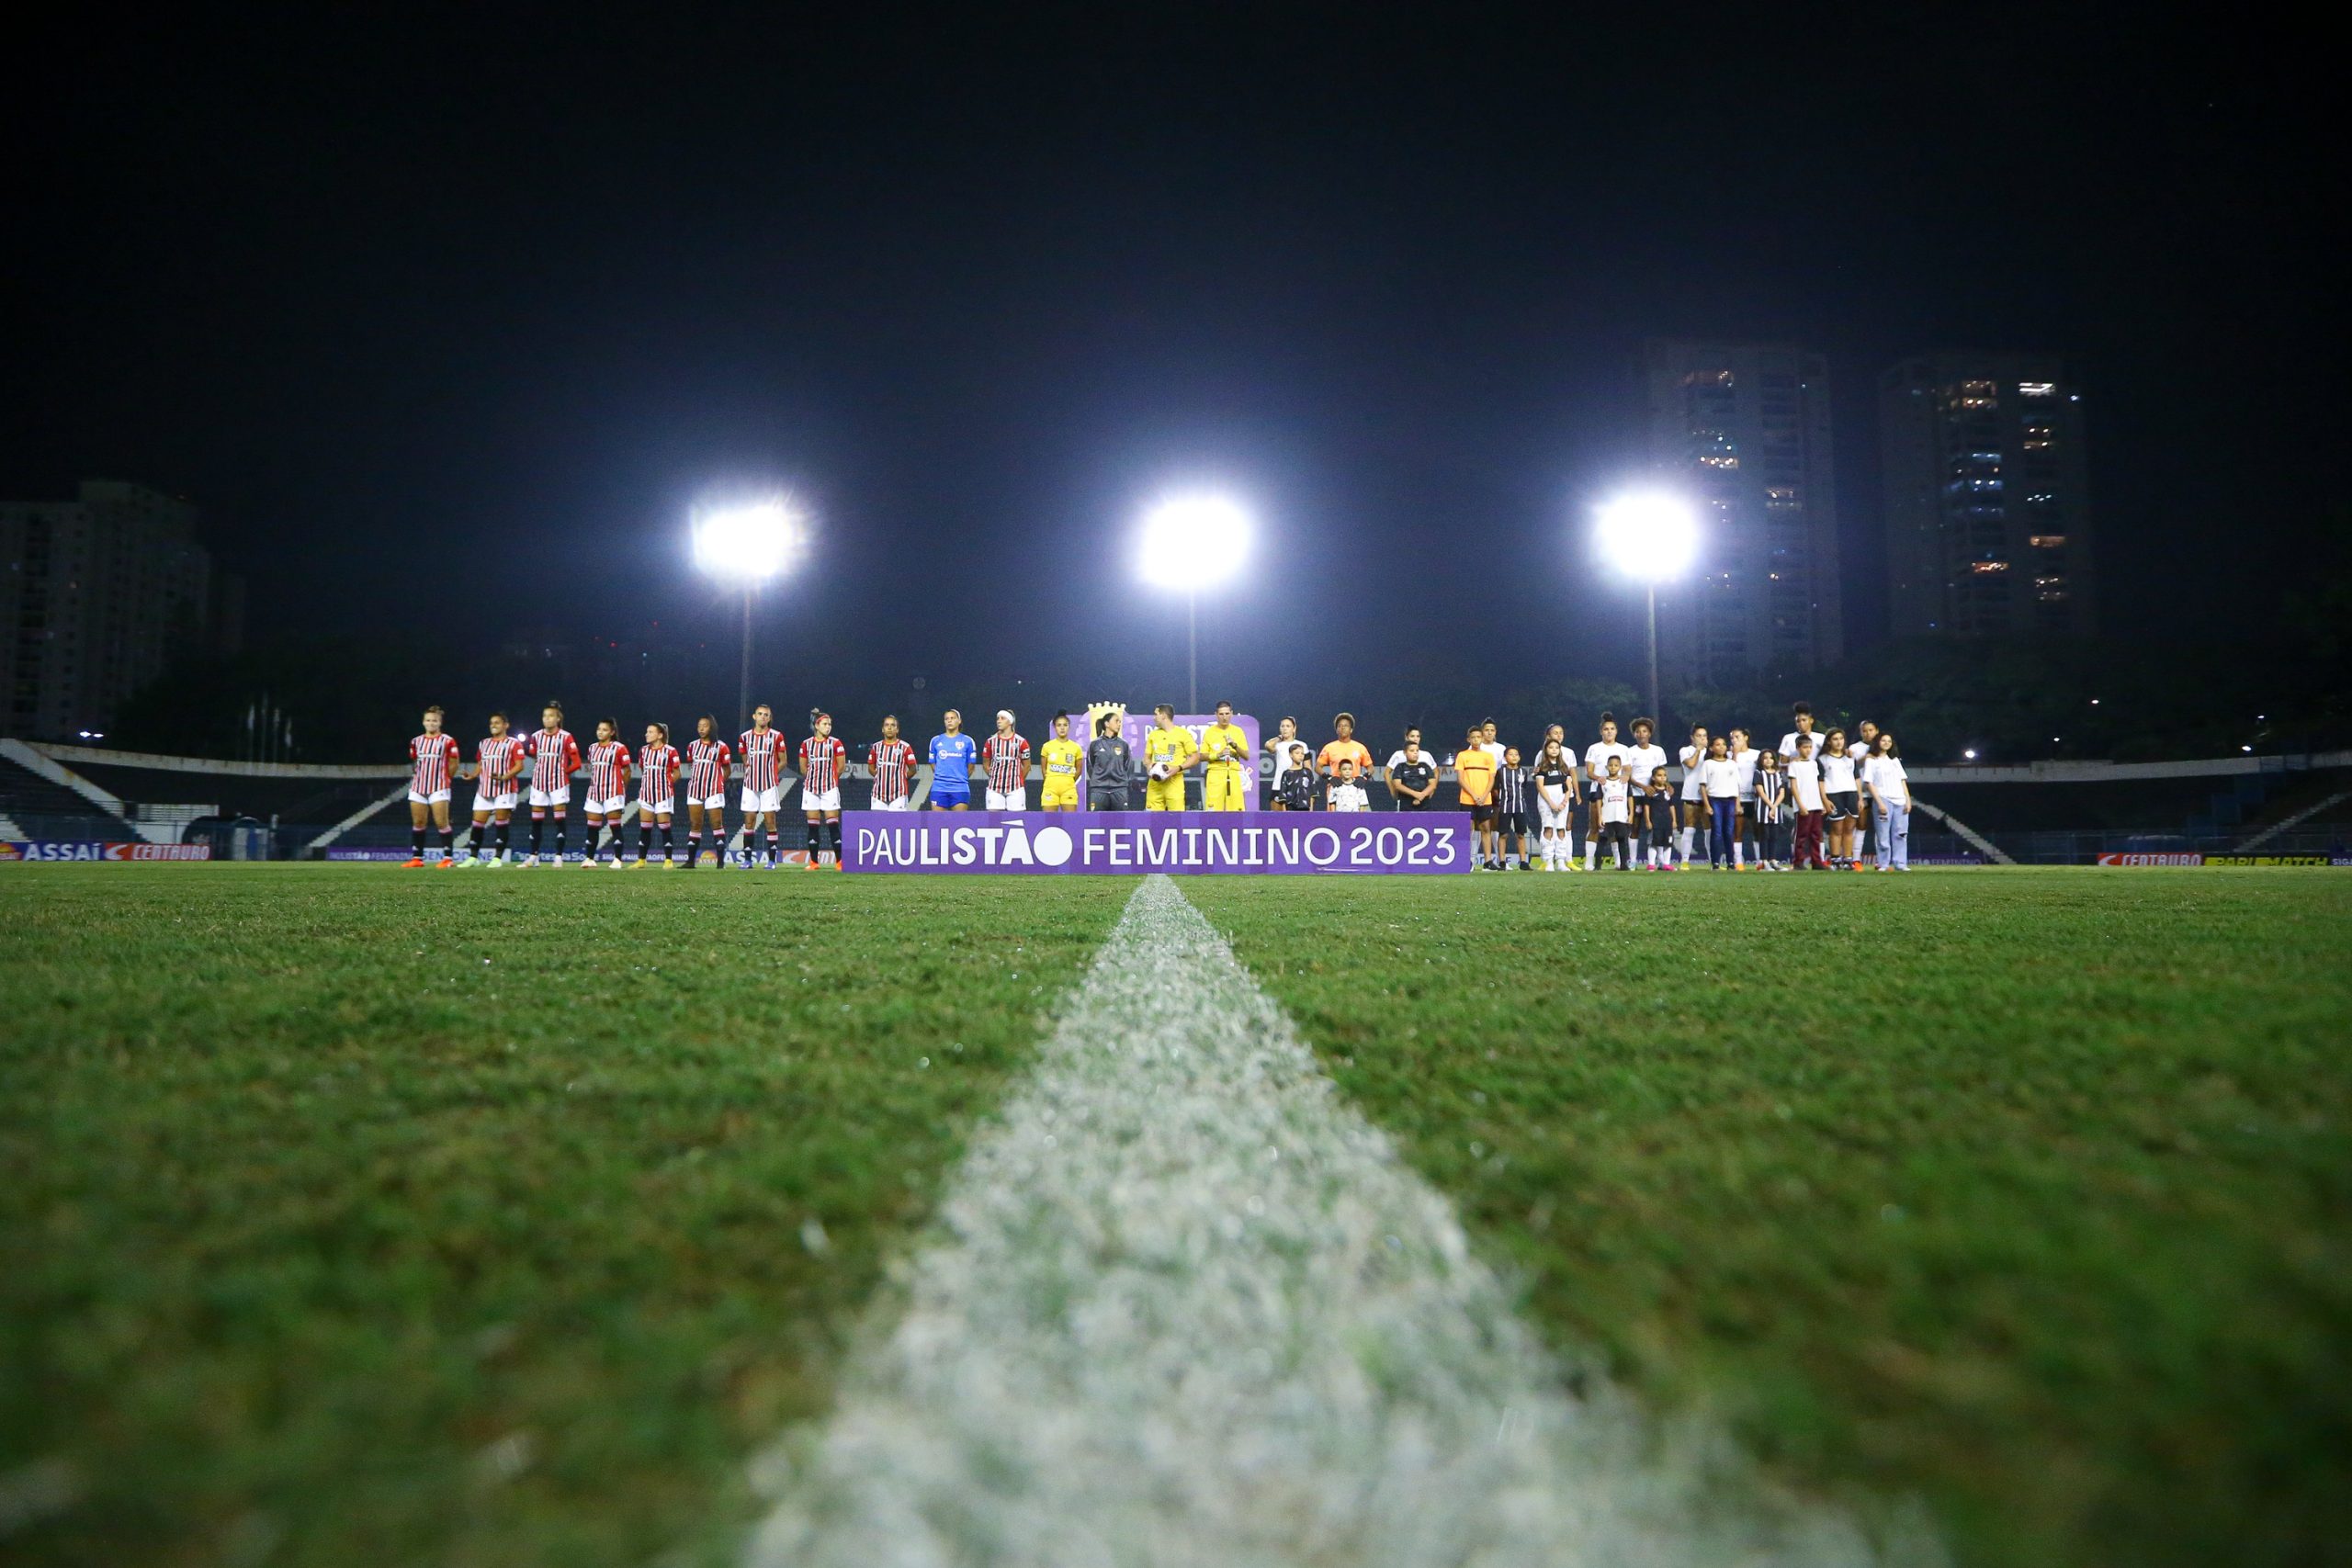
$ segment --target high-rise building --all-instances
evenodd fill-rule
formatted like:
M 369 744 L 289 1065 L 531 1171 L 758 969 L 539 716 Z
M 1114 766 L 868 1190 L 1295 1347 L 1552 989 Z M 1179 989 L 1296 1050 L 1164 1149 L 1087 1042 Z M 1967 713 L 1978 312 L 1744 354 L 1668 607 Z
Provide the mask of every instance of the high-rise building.
M 1656 339 L 1645 345 L 1644 363 L 1649 456 L 1652 468 L 1694 503 L 1701 525 L 1700 554 L 1688 580 L 1659 588 L 1659 663 L 1668 684 L 1731 685 L 1770 668 L 1808 668 L 1839 659 L 1843 646 L 1831 418 L 1826 359 L 1792 344 Z
M 35 739 L 67 739 L 85 730 L 105 731 L 122 700 L 164 671 L 172 658 L 191 652 L 232 650 L 242 635 L 242 582 L 219 570 L 196 538 L 196 507 L 136 484 L 88 479 L 74 502 L 0 502 L 0 732 Z
M 2059 357 L 2027 354 L 1951 354 L 1907 359 L 1881 377 L 1880 411 L 1891 630 L 1896 637 L 1987 636 L 2035 633 L 2088 637 L 2095 629 L 2096 602 L 2081 392 Z

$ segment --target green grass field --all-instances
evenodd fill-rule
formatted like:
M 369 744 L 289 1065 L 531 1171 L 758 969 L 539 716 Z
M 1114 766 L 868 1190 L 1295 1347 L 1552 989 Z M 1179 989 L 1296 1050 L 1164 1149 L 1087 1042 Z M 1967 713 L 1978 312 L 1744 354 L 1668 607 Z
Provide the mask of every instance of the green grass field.
M 54 1563 L 716 1563 L 757 1510 L 744 1464 L 784 1427 L 823 1411 L 842 1348 L 922 1224 L 965 1134 L 1001 1097 L 1134 885 L 1126 880 L 404 874 L 380 867 L 13 866 L 0 872 L 0 1557 Z M 2316 1562 L 2352 1534 L 2339 1478 L 2352 1458 L 2352 880 L 2324 873 L 2082 871 L 1822 877 L 1190 878 L 1182 886 L 1308 1034 L 1347 1094 L 1447 1193 L 1558 1342 L 1591 1347 L 1657 1408 L 1709 1410 L 1800 1487 L 1847 1497 L 1922 1496 L 1967 1564 Z
M 916 883 L 776 876 L 401 874 L 388 867 L 12 867 L 0 884 L 6 935 L 0 1082 L 0 1474 L 46 1463 L 79 1502 L 0 1545 L 50 1563 L 638 1564 L 673 1548 L 715 1563 L 752 1515 L 744 1458 L 827 1399 L 829 1371 L 891 1250 L 922 1218 L 970 1119 L 992 1105 L 1127 895 L 1112 884 Z
M 1267 879 L 1193 879 L 1185 890 L 1315 1043 L 1334 1076 L 1528 1284 L 1532 1313 L 1562 1339 L 1601 1347 L 1615 1372 L 1661 1405 L 1717 1411 L 1752 1450 L 1809 1488 L 1923 1495 L 1968 1563 L 2283 1564 L 2321 1561 L 2352 1533 L 2352 877 L 2290 872 L 2103 872 L 2091 869 L 1864 876 L 1495 877 L 1436 889 L 1402 878 L 1340 889 Z

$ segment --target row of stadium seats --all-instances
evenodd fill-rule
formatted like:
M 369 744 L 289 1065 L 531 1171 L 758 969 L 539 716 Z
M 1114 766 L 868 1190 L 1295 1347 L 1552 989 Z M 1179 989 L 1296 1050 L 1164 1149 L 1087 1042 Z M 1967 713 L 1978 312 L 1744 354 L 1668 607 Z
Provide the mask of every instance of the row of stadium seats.
M 73 790 L 46 779 L 5 757 L 0 757 L 0 813 L 23 839 L 78 841 L 111 841 L 136 837 L 127 823 L 97 807 Z M 0 837 L 12 836 L 0 829 Z

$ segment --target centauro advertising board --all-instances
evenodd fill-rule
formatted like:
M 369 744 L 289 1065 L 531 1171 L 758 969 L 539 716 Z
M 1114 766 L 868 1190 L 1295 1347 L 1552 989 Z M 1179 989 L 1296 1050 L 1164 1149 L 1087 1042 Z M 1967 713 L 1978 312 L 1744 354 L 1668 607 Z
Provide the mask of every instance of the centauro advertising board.
M 107 841 L 0 840 L 0 861 L 54 862 L 200 861 L 211 859 L 210 844 L 186 844 L 169 845 L 142 842 Z
M 1411 874 L 1466 873 L 1473 869 L 1473 828 L 1466 813 L 1065 813 L 851 811 L 842 814 L 844 871 L 932 874 L 1130 874 L 1157 871 L 1178 874 Z
M 2098 854 L 2097 863 L 2103 866 L 2154 866 L 2227 867 L 2325 866 L 2345 864 L 2343 860 L 2322 854 L 2240 855 L 2206 853 L 2199 852 L 2109 852 Z

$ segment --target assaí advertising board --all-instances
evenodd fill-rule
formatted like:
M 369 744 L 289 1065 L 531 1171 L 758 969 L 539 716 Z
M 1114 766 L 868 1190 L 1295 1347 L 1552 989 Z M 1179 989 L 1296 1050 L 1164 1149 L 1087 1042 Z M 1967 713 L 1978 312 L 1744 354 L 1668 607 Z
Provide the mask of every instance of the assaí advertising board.
M 109 862 L 206 861 L 211 858 L 211 845 L 83 840 L 0 840 L 0 861 L 45 862 Z

